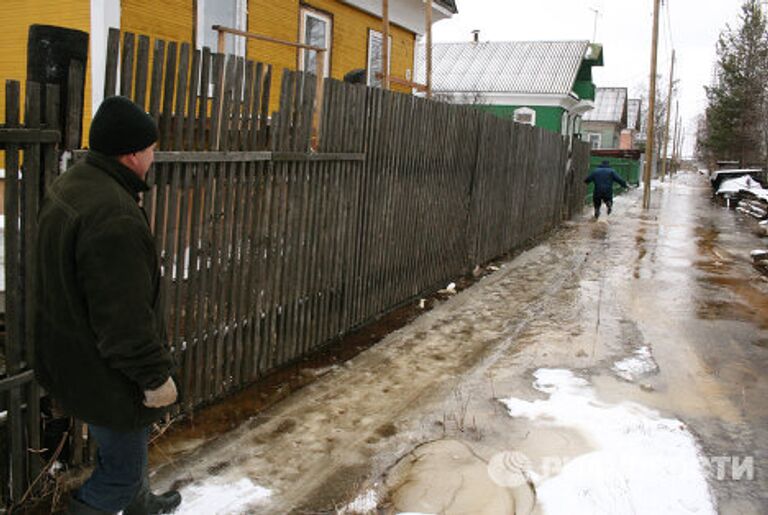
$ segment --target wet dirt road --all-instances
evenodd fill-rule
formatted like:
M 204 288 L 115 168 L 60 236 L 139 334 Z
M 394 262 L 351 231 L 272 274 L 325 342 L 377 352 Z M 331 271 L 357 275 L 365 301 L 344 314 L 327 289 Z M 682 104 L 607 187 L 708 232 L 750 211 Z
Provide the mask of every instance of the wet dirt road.
M 638 189 L 618 199 L 608 223 L 585 217 L 563 227 L 538 245 L 343 365 L 331 368 L 319 379 L 231 432 L 204 443 L 177 439 L 157 443 L 153 484 L 158 488 L 179 485 L 185 498 L 181 513 L 364 513 L 368 512 L 475 513 L 768 513 L 768 377 L 768 283 L 750 266 L 749 251 L 762 245 L 750 221 L 710 203 L 708 182 L 698 175 L 681 175 L 653 192 L 653 208 L 647 214 L 641 211 Z

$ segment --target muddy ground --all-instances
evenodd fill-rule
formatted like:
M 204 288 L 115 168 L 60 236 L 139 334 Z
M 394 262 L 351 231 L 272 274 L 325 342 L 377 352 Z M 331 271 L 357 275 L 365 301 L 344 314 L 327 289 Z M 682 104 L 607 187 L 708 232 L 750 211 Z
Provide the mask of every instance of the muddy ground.
M 235 415 L 216 428 L 193 427 L 157 441 L 153 450 L 154 487 L 239 484 L 246 478 L 270 494 L 230 505 L 226 511 L 248 513 L 325 513 L 365 511 L 441 513 L 546 513 L 532 475 L 512 472 L 530 470 L 540 476 L 555 457 L 562 465 L 593 452 L 599 444 L 576 426 L 540 423 L 512 415 L 503 400 L 544 401 L 548 395 L 533 386 L 538 369 L 567 369 L 590 385 L 595 404 L 614 406 L 629 402 L 675 421 L 695 438 L 712 500 L 720 513 L 768 513 L 768 478 L 764 469 L 768 452 L 768 282 L 750 265 L 749 250 L 765 245 L 753 231 L 754 222 L 711 203 L 708 183 L 701 175 L 682 175 L 654 190 L 652 210 L 643 213 L 638 189 L 618 199 L 610 219 L 594 222 L 589 214 L 560 228 L 539 245 L 500 265 L 500 269 L 445 301 L 350 360 L 313 369 L 314 381 L 240 424 Z M 646 351 L 646 368 L 621 376 L 615 363 Z M 252 392 L 239 396 L 230 409 L 249 413 L 265 399 Z M 722 459 L 753 460 L 752 478 L 736 477 Z M 227 414 L 227 403 L 215 409 Z

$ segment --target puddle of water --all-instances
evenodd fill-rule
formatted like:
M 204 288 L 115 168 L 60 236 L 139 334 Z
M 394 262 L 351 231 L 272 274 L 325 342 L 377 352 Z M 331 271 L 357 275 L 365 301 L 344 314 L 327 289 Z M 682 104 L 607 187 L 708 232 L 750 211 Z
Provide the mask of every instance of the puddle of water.
M 503 476 L 494 477 L 489 471 L 489 462 L 482 458 L 466 443 L 456 440 L 440 440 L 419 447 L 399 462 L 388 474 L 386 486 L 390 494 L 389 504 L 397 513 L 408 512 L 454 514 L 481 513 L 487 515 L 501 515 L 530 514 L 533 509 L 535 496 L 523 470 L 512 464 Z

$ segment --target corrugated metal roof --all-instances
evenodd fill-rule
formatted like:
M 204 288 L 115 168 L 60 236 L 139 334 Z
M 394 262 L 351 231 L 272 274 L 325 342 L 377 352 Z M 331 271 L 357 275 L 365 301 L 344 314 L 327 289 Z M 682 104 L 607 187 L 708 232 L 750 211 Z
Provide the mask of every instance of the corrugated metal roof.
M 627 88 L 597 88 L 594 102 L 595 106 L 593 110 L 586 112 L 583 118 L 584 121 L 595 121 L 617 123 L 621 123 L 625 118 L 627 102 Z
M 629 99 L 628 104 L 627 127 L 632 128 L 636 130 L 640 130 L 640 121 L 641 99 Z
M 578 72 L 588 48 L 588 41 L 522 41 L 518 42 L 442 43 L 433 45 L 433 91 L 440 92 L 536 93 L 555 94 L 567 94 L 571 92 Z M 425 82 L 424 52 L 422 48 L 418 55 L 417 82 Z

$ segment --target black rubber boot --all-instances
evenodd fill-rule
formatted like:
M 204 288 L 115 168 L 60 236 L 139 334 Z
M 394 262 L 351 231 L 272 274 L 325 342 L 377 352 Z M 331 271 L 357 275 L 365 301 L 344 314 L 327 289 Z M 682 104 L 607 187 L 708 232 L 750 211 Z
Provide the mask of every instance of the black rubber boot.
M 127 507 L 123 511 L 123 515 L 149 515 L 168 514 L 173 512 L 181 503 L 181 496 L 178 491 L 172 490 L 159 495 L 156 495 L 151 492 L 147 492 L 143 493 Z
M 133 501 L 123 510 L 123 515 L 152 515 L 172 513 L 181 503 L 181 496 L 178 491 L 172 490 L 159 495 L 152 493 L 149 487 L 149 483 L 146 477 L 143 482 L 140 490 Z

